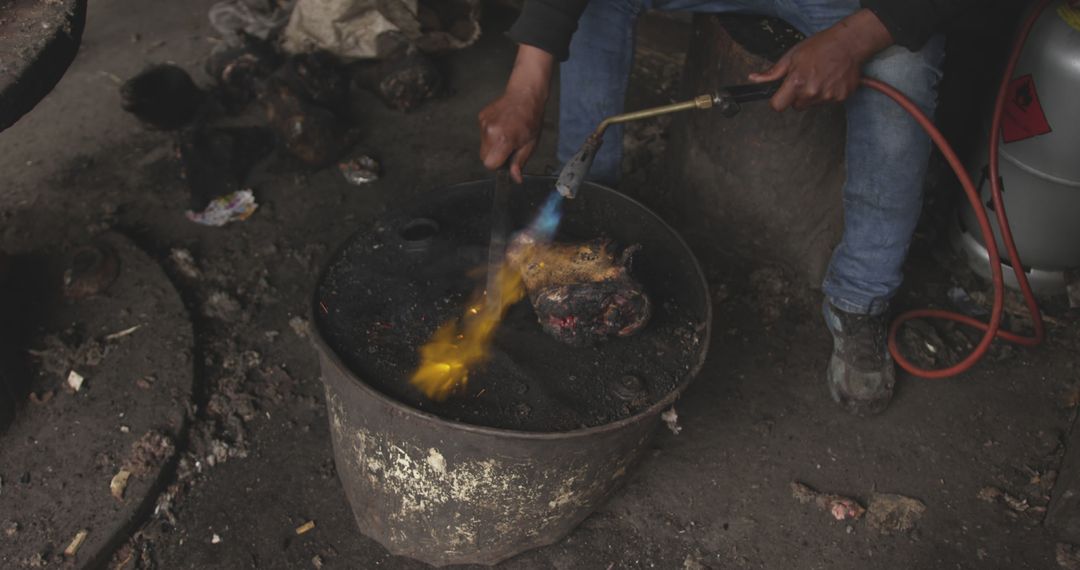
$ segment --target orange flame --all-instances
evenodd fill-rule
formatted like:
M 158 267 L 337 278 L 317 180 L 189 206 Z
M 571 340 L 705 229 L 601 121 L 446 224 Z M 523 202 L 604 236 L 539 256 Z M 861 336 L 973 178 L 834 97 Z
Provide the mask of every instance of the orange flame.
M 469 306 L 462 317 L 445 323 L 438 328 L 429 341 L 420 349 L 421 363 L 409 381 L 431 399 L 441 402 L 452 394 L 463 389 L 467 384 L 469 372 L 474 366 L 487 360 L 490 355 L 491 338 L 509 307 L 523 297 L 525 292 L 520 272 L 509 264 L 503 264 L 498 270 L 494 292 L 487 292 Z

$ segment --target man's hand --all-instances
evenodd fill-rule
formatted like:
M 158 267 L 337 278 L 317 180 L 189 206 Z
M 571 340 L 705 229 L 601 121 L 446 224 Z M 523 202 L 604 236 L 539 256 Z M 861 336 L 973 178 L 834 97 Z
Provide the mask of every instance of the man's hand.
M 517 183 L 522 183 L 522 169 L 534 150 L 539 140 L 545 106 L 549 94 L 551 73 L 554 65 L 554 57 L 543 50 L 527 45 L 521 45 L 504 94 L 481 110 L 478 117 L 481 131 L 480 157 L 486 167 L 491 170 L 499 169 L 512 156 L 510 171 L 512 177 Z
M 857 88 L 863 63 L 877 53 L 893 43 L 891 35 L 878 18 L 869 10 L 861 9 L 831 27 L 811 36 L 793 47 L 774 65 L 763 73 L 750 75 L 750 80 L 757 83 L 784 78 L 783 84 L 769 102 L 776 111 L 781 111 L 790 106 L 798 110 L 819 103 L 844 101 Z

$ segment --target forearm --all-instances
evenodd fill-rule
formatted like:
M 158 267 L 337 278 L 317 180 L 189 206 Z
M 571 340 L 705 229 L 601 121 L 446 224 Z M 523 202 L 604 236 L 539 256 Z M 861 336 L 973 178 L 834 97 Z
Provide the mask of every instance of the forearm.
M 525 44 L 521 44 L 504 93 L 480 112 L 481 143 L 480 156 L 486 167 L 495 170 L 511 158 L 510 172 L 515 181 L 522 183 L 522 169 L 537 144 L 542 126 L 544 110 L 550 91 L 551 78 L 555 60 L 554 56 L 547 51 Z
M 870 10 L 864 8 L 856 11 L 836 24 L 831 31 L 836 33 L 839 40 L 851 49 L 856 60 L 864 61 L 893 44 L 894 40 L 890 32 L 879 18 Z
M 546 101 L 550 92 L 551 78 L 555 62 L 554 56 L 544 50 L 525 44 L 520 44 L 517 56 L 507 84 L 506 91 L 531 97 L 537 100 Z

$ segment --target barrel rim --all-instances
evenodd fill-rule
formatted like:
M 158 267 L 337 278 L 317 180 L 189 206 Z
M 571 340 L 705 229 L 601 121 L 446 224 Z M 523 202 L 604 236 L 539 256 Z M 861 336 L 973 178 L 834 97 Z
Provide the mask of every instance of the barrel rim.
M 680 234 L 651 209 L 635 199 L 606 186 L 586 181 L 584 191 L 609 193 L 639 208 L 656 222 L 660 228 L 669 232 L 688 255 L 704 295 L 705 319 L 701 341 L 703 348 L 697 361 L 670 393 L 649 407 L 623 419 L 600 425 L 559 432 L 538 432 L 477 425 L 453 420 L 415 408 L 385 394 L 366 382 L 347 365 L 323 337 L 316 318 L 318 303 L 317 293 L 333 263 L 350 242 L 348 238 L 339 245 L 323 264 L 316 279 L 307 316 L 311 324 L 308 336 L 315 350 L 341 372 L 342 376 L 370 396 L 403 415 L 444 427 L 473 434 L 524 440 L 555 441 L 577 439 L 616 432 L 630 425 L 647 420 L 673 405 L 699 373 L 707 358 L 712 334 L 713 308 L 707 280 L 697 257 Z M 489 182 L 483 179 L 453 184 L 441 190 L 450 191 Z M 530 180 L 556 180 L 551 176 L 525 176 Z

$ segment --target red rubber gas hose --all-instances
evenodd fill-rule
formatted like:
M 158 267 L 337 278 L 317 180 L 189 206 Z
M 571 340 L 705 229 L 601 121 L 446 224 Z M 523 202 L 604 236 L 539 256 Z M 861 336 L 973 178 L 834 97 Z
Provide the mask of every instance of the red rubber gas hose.
M 924 378 L 946 378 L 965 372 L 984 356 L 995 337 L 1026 346 L 1036 346 L 1044 340 L 1045 332 L 1041 314 L 1027 278 L 1012 236 L 1001 195 L 1002 190 L 999 175 L 999 136 L 1008 87 L 1024 44 L 1038 17 L 1051 0 L 1040 0 L 1020 29 L 1009 57 L 997 94 L 991 122 L 989 150 L 989 177 L 992 203 L 1009 260 L 1014 271 L 1027 307 L 1032 316 L 1034 336 L 1025 336 L 1004 330 L 1001 326 L 1004 306 L 1005 286 L 996 239 L 975 185 L 955 152 L 942 134 L 916 104 L 894 88 L 877 80 L 866 78 L 861 79 L 861 85 L 876 90 L 891 98 L 908 112 L 928 134 L 953 170 L 960 182 L 976 216 L 990 262 L 994 292 L 990 321 L 986 323 L 965 315 L 950 311 L 935 309 L 918 309 L 903 313 L 894 320 L 889 330 L 888 347 L 898 365 L 911 374 Z M 905 322 L 917 318 L 934 318 L 955 321 L 984 331 L 983 337 L 971 353 L 958 363 L 943 369 L 922 369 L 902 355 L 897 342 L 897 334 Z

